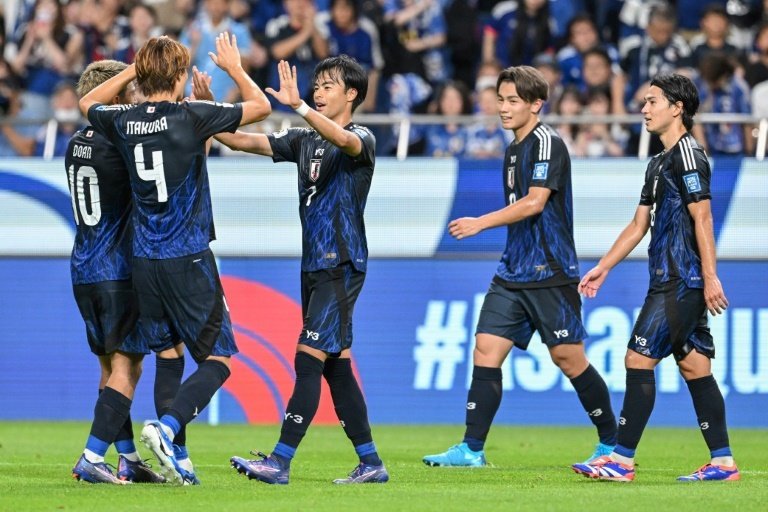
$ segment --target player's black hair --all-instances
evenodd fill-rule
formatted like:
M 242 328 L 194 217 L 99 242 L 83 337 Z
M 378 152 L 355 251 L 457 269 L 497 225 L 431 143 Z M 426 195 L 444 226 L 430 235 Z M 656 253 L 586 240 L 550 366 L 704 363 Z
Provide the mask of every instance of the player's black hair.
M 682 103 L 682 120 L 686 130 L 691 131 L 693 124 L 693 118 L 698 110 L 700 100 L 697 89 L 693 83 L 689 78 L 679 74 L 671 73 L 673 74 L 666 74 L 658 75 L 652 79 L 650 85 L 655 86 L 662 90 L 664 97 L 668 100 L 670 104 Z
M 321 61 L 315 68 L 312 79 L 312 83 L 316 84 L 319 78 L 324 75 L 339 83 L 343 83 L 345 90 L 354 89 L 357 91 L 357 95 L 353 101 L 352 106 L 352 112 L 366 99 L 368 84 L 368 75 L 361 65 L 353 58 L 345 54 L 333 57 L 329 57 Z

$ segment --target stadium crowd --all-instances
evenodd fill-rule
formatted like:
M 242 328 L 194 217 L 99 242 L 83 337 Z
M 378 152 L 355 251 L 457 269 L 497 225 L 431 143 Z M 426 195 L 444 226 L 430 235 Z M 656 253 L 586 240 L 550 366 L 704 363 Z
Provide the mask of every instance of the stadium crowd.
M 63 155 L 68 139 L 83 122 L 77 107 L 76 78 L 89 63 L 107 58 L 132 63 L 137 50 L 151 37 L 167 33 L 191 48 L 192 64 L 212 75 L 214 98 L 223 101 L 237 100 L 237 87 L 209 58 L 219 31 L 235 33 L 246 69 L 259 85 L 278 87 L 277 61 L 284 59 L 298 68 L 299 83 L 308 84 L 314 66 L 323 58 L 344 53 L 354 57 L 369 72 L 369 94 L 358 113 L 459 115 L 477 113 L 477 122 L 417 125 L 410 131 L 410 155 L 501 158 L 510 136 L 494 118 L 496 107 L 496 78 L 503 67 L 526 64 L 542 70 L 551 86 L 545 113 L 566 116 L 638 113 L 650 78 L 660 73 L 676 71 L 694 78 L 702 99 L 701 113 L 768 114 L 768 0 L 677 0 L 671 3 L 658 0 L 399 0 L 20 0 L 7 3 L 0 28 L 0 156 Z M 636 155 L 641 126 L 599 123 L 565 124 L 557 127 L 574 158 Z M 741 155 L 754 153 L 755 138 L 752 124 L 722 123 L 697 125 L 695 135 L 710 155 Z M 388 154 L 395 150 L 397 126 L 378 129 L 379 153 Z M 310 88 L 301 91 L 310 102 Z M 275 111 L 285 110 L 280 104 L 272 104 Z

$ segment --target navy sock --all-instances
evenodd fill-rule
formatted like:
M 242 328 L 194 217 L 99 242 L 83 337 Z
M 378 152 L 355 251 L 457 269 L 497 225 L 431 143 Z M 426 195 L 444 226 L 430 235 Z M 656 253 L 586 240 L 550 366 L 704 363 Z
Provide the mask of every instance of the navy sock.
M 179 430 L 173 428 L 175 435 L 179 432 L 181 427 L 192 421 L 208 404 L 212 396 L 224 383 L 230 375 L 230 370 L 225 364 L 216 360 L 205 360 L 199 365 L 197 370 L 182 384 L 169 410 L 164 416 L 173 417 L 178 423 Z M 163 423 L 169 424 L 162 417 Z
M 731 456 L 726 421 L 725 405 L 722 394 L 713 376 L 709 376 L 690 380 L 686 382 L 690 392 L 700 428 L 706 443 L 713 457 L 720 456 Z
M 129 415 L 132 400 L 110 387 L 106 387 L 99 395 L 94 410 L 94 418 L 90 432 L 89 441 L 86 447 L 98 454 L 102 455 L 106 452 L 106 448 L 115 441 L 118 434 L 123 427 Z
M 584 409 L 597 429 L 599 438 L 601 443 L 612 446 L 617 443 L 617 423 L 612 410 L 608 388 L 603 379 L 594 367 L 590 364 L 584 372 L 570 380 Z
M 500 405 L 502 396 L 502 372 L 500 368 L 474 366 L 472 382 L 468 395 L 466 417 L 466 428 L 463 442 L 467 443 L 471 450 L 478 451 L 483 449 L 493 419 Z
M 185 358 L 183 356 L 175 358 L 164 358 L 156 357 L 156 373 L 154 385 L 154 399 L 157 418 L 160 418 L 168 412 L 180 388 L 185 366 Z M 174 444 L 182 446 L 186 446 L 186 429 L 183 425 L 174 439 Z
M 372 439 L 371 429 L 369 424 L 365 400 L 353 372 L 350 359 L 346 358 L 332 358 L 326 360 L 323 375 L 328 383 L 337 416 L 347 436 L 352 443 L 361 461 L 367 464 L 376 465 L 382 464 Z
M 324 366 L 324 362 L 304 352 L 298 351 L 295 356 L 295 367 L 296 379 L 292 395 L 288 403 L 281 429 L 279 444 L 296 449 L 304 436 L 316 412 L 319 405 L 321 389 L 321 380 Z
M 654 370 L 632 369 L 627 369 L 626 382 L 626 388 L 618 430 L 618 445 L 615 451 L 621 455 L 628 457 L 633 457 L 645 427 L 650 417 L 654 406 L 656 393 L 655 376 Z

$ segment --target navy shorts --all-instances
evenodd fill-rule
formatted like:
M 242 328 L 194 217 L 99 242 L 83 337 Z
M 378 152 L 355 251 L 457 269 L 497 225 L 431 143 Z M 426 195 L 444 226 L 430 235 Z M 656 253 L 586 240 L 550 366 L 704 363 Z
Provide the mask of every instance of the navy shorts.
M 654 359 L 662 359 L 673 353 L 676 360 L 680 361 L 693 350 L 713 359 L 715 355 L 714 342 L 708 326 L 706 305 L 702 289 L 687 287 L 681 279 L 676 280 L 652 286 L 649 291 L 635 324 L 628 346 L 633 351 Z
M 107 355 L 119 350 L 123 352 L 141 354 L 149 353 L 147 341 L 137 334 L 136 327 L 139 316 L 137 299 L 130 280 L 119 280 L 117 281 L 105 281 L 87 284 L 73 285 L 74 296 L 79 310 L 85 323 L 88 342 L 91 350 L 97 356 Z
M 301 272 L 301 283 L 303 326 L 298 342 L 312 348 L 320 350 L 331 356 L 338 356 L 342 350 L 352 347 L 352 319 L 354 306 L 364 283 L 365 273 L 357 271 L 350 263 L 345 263 L 337 267 L 311 272 Z
M 183 341 L 196 362 L 200 363 L 209 356 L 230 356 L 238 352 L 235 342 L 229 313 L 213 254 L 209 249 L 199 253 L 183 257 L 159 260 L 140 258 L 133 258 L 133 279 L 138 298 L 141 323 L 154 333 L 169 330 L 173 345 Z
M 581 301 L 575 284 L 554 287 L 527 289 L 509 289 L 497 283 L 492 282 L 484 300 L 475 334 L 492 334 L 512 341 L 518 348 L 526 350 L 534 331 L 538 331 L 544 344 L 550 347 L 562 344 L 579 343 L 588 336 L 581 320 Z

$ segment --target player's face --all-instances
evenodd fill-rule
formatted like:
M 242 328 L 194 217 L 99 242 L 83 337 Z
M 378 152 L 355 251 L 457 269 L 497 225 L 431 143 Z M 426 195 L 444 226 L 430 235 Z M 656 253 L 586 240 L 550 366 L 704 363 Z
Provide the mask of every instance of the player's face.
M 679 115 L 680 107 L 670 103 L 664 95 L 662 90 L 656 86 L 651 86 L 645 96 L 645 104 L 641 111 L 644 117 L 646 129 L 651 133 L 656 134 L 663 134 L 668 130 L 677 115 Z
M 314 86 L 313 98 L 316 110 L 325 116 L 330 119 L 334 119 L 345 112 L 348 104 L 354 97 L 355 91 L 352 89 L 345 91 L 345 86 L 341 80 L 327 74 L 319 76 Z
M 541 107 L 541 100 L 537 100 L 532 103 L 528 103 L 518 96 L 515 83 L 510 82 L 502 82 L 498 90 L 497 101 L 499 109 L 499 114 L 503 128 L 509 130 L 515 130 L 520 128 L 533 121 L 536 117 Z

